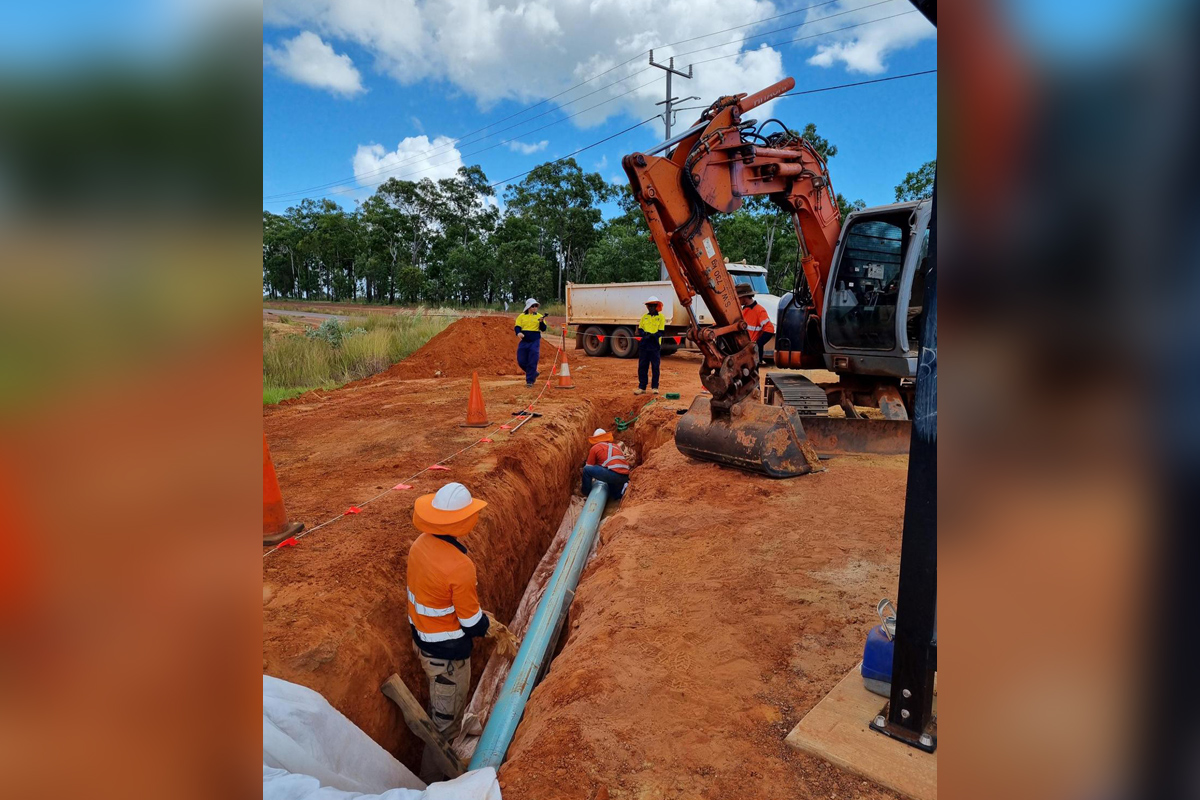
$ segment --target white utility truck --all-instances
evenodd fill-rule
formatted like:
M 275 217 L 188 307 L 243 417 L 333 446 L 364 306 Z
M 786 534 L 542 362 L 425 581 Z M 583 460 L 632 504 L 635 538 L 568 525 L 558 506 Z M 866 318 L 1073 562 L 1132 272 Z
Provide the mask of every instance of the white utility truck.
M 667 325 L 662 347 L 662 355 L 670 355 L 680 347 L 695 349 L 685 336 L 689 323 L 687 311 L 679 302 L 669 280 L 646 282 L 594 284 L 566 284 L 566 315 L 568 327 L 576 331 L 576 346 L 591 356 L 613 356 L 624 358 L 635 357 L 639 346 L 633 335 L 642 316 L 646 312 L 645 300 L 654 295 L 662 302 Z M 772 322 L 776 319 L 779 297 L 769 293 L 766 280 L 767 270 L 763 267 L 741 263 L 726 263 L 729 273 L 736 284 L 746 283 L 754 287 L 756 301 L 765 307 Z M 693 307 L 701 326 L 712 325 L 713 321 L 702 300 L 696 298 Z M 769 358 L 773 353 L 773 341 L 763 355 Z M 669 336 L 681 336 L 678 346 Z

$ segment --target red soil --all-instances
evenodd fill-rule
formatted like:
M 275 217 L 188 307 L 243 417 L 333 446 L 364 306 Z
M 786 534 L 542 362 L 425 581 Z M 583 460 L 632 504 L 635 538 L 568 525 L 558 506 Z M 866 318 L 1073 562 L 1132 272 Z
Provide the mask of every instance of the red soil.
M 468 377 L 476 369 L 482 375 L 524 375 L 516 360 L 517 340 L 515 336 L 513 317 L 481 316 L 462 319 L 439 333 L 413 355 L 381 374 L 380 378 L 432 378 L 438 372 L 447 377 Z M 558 340 L 548 338 L 542 342 L 539 361 L 542 377 L 548 377 Z
M 583 578 L 571 610 L 569 640 L 534 693 L 500 774 L 506 799 L 579 798 L 875 797 L 892 794 L 784 745 L 784 736 L 858 661 L 878 597 L 895 595 L 906 461 L 904 457 L 831 460 L 828 471 L 788 481 L 775 481 L 688 460 L 672 446 L 661 446 L 635 472 L 620 510 L 603 526 L 599 554 Z M 638 425 L 669 430 L 675 417 L 668 409 L 654 409 Z
M 903 458 L 835 459 L 826 473 L 777 482 L 688 460 L 670 444 L 674 421 L 699 390 L 697 355 L 678 354 L 663 360 L 663 391 L 682 391 L 681 401 L 658 400 L 621 439 L 635 447 L 639 457 L 629 493 L 603 526 L 600 551 L 579 585 L 565 647 L 534 694 L 501 773 L 507 798 L 881 796 L 884 791 L 783 745 L 784 735 L 858 659 L 877 598 L 895 593 L 905 472 Z M 536 419 L 511 436 L 506 430 L 450 461 L 448 473 L 423 473 L 409 492 L 394 492 L 263 561 L 263 671 L 314 688 L 389 751 L 414 766 L 420 747 L 377 687 L 396 671 L 423 701 L 426 686 L 411 650 L 404 605 L 404 560 L 415 533 L 410 520 L 413 499 L 451 479 L 462 481 L 491 504 L 466 542 L 479 568 L 481 602 L 507 623 L 574 490 L 590 430 L 636 415 L 648 398 L 634 396 L 636 361 L 591 358 L 570 352 L 575 391 L 545 390 Z M 312 526 L 478 439 L 482 430 L 462 428 L 471 370 L 479 370 L 490 420 L 497 424 L 535 397 L 518 375 L 509 318 L 484 317 L 457 322 L 401 366 L 332 393 L 310 395 L 264 411 L 264 422 L 290 516 Z M 491 648 L 485 646 L 472 661 L 477 677 Z M 543 379 L 555 349 L 543 344 Z M 434 368 L 452 377 L 430 380 Z

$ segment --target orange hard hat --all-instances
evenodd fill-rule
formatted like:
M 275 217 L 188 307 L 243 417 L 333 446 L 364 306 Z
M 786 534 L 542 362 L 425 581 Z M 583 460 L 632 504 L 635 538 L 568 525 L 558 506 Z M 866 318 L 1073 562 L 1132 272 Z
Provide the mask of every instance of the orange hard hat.
M 467 521 L 476 515 L 487 505 L 486 501 L 473 498 L 468 489 L 460 483 L 449 483 L 442 487 L 435 493 L 418 497 L 414 505 L 413 523 L 418 529 L 430 533 L 452 533 L 443 526 L 450 526 Z
M 589 439 L 589 443 L 594 444 L 613 441 L 613 435 L 601 428 L 597 428 Z

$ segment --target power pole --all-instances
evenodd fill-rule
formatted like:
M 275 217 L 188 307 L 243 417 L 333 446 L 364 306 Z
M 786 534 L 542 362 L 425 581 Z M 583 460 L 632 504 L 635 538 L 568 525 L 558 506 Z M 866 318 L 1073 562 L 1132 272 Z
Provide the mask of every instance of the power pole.
M 687 74 L 674 68 L 674 60 L 672 56 L 666 65 L 656 63 L 653 58 L 653 49 L 649 56 L 649 65 L 666 71 L 666 99 L 655 105 L 664 105 L 665 140 L 669 140 L 671 136 L 672 116 L 672 105 L 680 100 L 672 95 L 672 75 L 677 75 L 686 79 L 692 79 L 692 65 L 689 64 Z

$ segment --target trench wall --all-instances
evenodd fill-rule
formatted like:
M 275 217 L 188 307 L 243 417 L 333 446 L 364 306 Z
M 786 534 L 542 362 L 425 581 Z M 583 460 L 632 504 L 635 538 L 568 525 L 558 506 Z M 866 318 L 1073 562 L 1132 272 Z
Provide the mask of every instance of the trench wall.
M 415 770 L 423 744 L 409 732 L 396 706 L 379 692 L 379 685 L 396 671 L 423 704 L 427 701 L 427 684 L 412 648 L 406 609 L 405 576 L 408 547 L 419 534 L 411 524 L 411 497 L 404 502 L 391 501 L 383 511 L 371 506 L 373 525 L 365 513 L 354 521 L 353 537 L 334 526 L 317 534 L 335 559 L 339 548 L 365 553 L 348 576 L 345 569 L 322 570 L 320 563 L 296 570 L 264 591 L 264 672 L 314 689 L 387 750 Z M 478 569 L 481 604 L 506 622 L 512 618 L 527 583 L 565 513 L 571 491 L 576 491 L 590 431 L 604 422 L 604 414 L 582 396 L 563 397 L 565 403 L 543 409 L 545 416 L 530 423 L 501 448 L 456 459 L 449 478 L 468 482 L 475 494 L 489 502 L 476 528 L 464 540 Z M 491 651 L 491 642 L 477 643 L 472 661 L 473 683 L 477 680 Z

